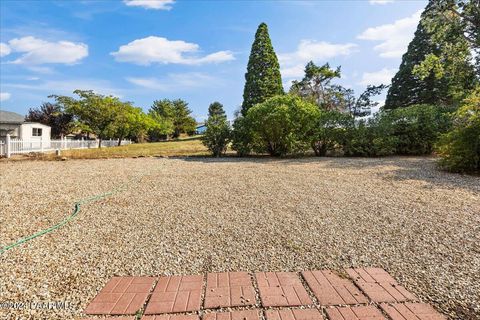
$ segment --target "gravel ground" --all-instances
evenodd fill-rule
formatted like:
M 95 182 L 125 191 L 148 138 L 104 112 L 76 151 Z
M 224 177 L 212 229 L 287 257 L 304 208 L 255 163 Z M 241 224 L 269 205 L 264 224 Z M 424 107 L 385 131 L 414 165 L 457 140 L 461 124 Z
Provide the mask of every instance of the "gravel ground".
M 5 314 L 7 319 L 75 318 L 81 316 L 86 305 L 113 275 L 129 275 L 190 274 L 211 271 L 240 270 L 254 271 L 299 270 L 323 268 L 341 269 L 345 267 L 370 266 L 383 267 L 409 290 L 453 319 L 479 319 L 480 308 L 480 178 L 436 171 L 433 158 L 394 158 L 378 159 L 318 158 L 276 160 L 272 159 L 161 159 L 151 158 L 44 162 L 38 161 L 0 162 L 0 247 L 56 222 L 70 213 L 74 201 L 103 192 L 130 181 L 128 190 L 97 202 L 84 205 L 78 217 L 65 227 L 0 255 L 0 302 L 69 301 L 69 308 L 56 310 L 26 310 L 0 309 L 0 319 Z

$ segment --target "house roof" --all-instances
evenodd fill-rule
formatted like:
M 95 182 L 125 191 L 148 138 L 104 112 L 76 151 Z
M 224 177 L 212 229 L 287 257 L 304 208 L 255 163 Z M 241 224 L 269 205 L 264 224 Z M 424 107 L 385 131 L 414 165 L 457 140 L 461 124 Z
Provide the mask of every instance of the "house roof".
M 20 124 L 25 122 L 25 117 L 17 113 L 8 111 L 0 110 L 0 123 L 5 123 Z

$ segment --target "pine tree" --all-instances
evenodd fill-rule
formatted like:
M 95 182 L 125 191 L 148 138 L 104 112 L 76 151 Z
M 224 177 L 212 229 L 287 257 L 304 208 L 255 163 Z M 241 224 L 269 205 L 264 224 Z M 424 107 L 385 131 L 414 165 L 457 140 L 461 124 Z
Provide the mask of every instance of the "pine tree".
M 443 38 L 445 43 L 438 43 L 438 38 L 429 27 L 431 18 L 439 17 L 440 13 L 436 12 L 435 0 L 430 0 L 422 15 L 413 39 L 410 43 L 406 52 L 403 56 L 399 70 L 392 80 L 392 84 L 387 95 L 384 109 L 392 109 L 417 104 L 452 105 L 456 103 L 463 92 L 467 92 L 472 85 L 474 78 L 473 66 L 467 61 L 470 54 L 461 33 L 456 28 L 452 27 L 448 36 Z M 431 58 L 444 56 L 446 48 L 457 48 L 458 54 L 466 58 L 460 63 L 456 62 L 455 71 L 450 73 L 451 67 L 438 65 L 439 61 Z M 417 71 L 424 71 L 422 75 Z M 452 21 L 452 25 L 456 22 Z
M 414 67 L 422 62 L 428 54 L 435 53 L 439 54 L 439 50 L 432 45 L 430 40 L 430 36 L 428 32 L 422 24 L 423 15 L 419 23 L 413 39 L 408 46 L 407 52 L 403 55 L 401 64 L 399 70 L 392 80 L 392 84 L 388 91 L 385 103 L 385 109 L 394 109 L 400 107 L 406 107 L 413 104 L 434 104 L 443 93 L 438 91 L 442 88 L 445 89 L 446 82 L 441 80 L 436 80 L 433 74 L 422 80 L 413 74 Z M 430 3 L 426 9 L 430 6 Z
M 218 157 L 222 155 L 226 150 L 231 137 L 231 130 L 222 104 L 218 102 L 213 102 L 209 107 L 209 116 L 206 122 L 206 130 L 203 135 L 202 139 L 202 143 L 211 151 L 214 156 Z
M 272 96 L 279 95 L 284 93 L 282 83 L 279 64 L 270 39 L 266 23 L 261 23 L 257 30 L 250 54 L 247 70 L 245 77 L 246 81 L 243 94 L 242 115 L 245 116 L 249 108 L 256 104 L 261 103 Z
M 225 110 L 224 112 L 223 105 L 219 102 L 215 101 L 209 105 L 208 112 L 208 116 L 211 117 L 215 115 L 226 117 Z

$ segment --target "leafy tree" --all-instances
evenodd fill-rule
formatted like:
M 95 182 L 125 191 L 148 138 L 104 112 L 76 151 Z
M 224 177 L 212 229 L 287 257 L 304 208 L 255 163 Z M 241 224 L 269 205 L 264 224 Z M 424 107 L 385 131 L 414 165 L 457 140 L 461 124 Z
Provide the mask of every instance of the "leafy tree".
M 196 128 L 196 121 L 191 115 L 192 111 L 188 107 L 188 103 L 181 99 L 173 100 L 173 116 L 172 121 L 174 129 L 173 138 L 178 138 L 181 133 L 185 133 L 190 134 L 194 132 Z
M 123 104 L 119 109 L 117 113 L 117 117 L 116 121 L 112 125 L 112 137 L 116 137 L 118 140 L 118 145 L 120 146 L 123 139 L 128 137 L 137 141 L 141 141 L 150 129 L 154 128 L 156 124 L 153 119 L 144 113 L 142 109 L 133 106 L 128 102 Z
M 336 111 L 327 111 L 321 110 L 317 119 L 317 123 L 313 131 L 312 136 L 311 146 L 316 156 L 325 156 L 328 152 L 332 151 L 337 147 L 342 145 L 346 137 L 346 133 L 353 123 L 353 117 L 348 114 Z
M 223 154 L 226 150 L 231 137 L 231 133 L 230 126 L 227 120 L 222 104 L 218 103 L 212 103 L 209 108 L 209 116 L 206 122 L 206 130 L 202 138 L 202 142 L 212 153 L 216 158 Z
M 316 124 L 316 119 L 320 110 L 315 105 L 296 96 L 288 95 L 281 95 L 269 99 L 262 103 L 256 105 L 249 110 L 246 117 L 251 129 L 253 150 L 259 153 L 267 152 L 273 156 L 282 156 L 287 154 L 304 152 L 310 148 L 311 136 Z
M 261 23 L 258 27 L 252 47 L 245 76 L 246 81 L 244 89 L 242 107 L 241 111 L 243 116 L 246 116 L 248 109 L 256 104 L 264 102 L 268 98 L 284 93 L 282 83 L 279 64 L 270 39 L 266 23 Z
M 223 106 L 220 102 L 215 101 L 209 105 L 208 112 L 208 116 L 211 117 L 215 115 L 226 117 L 226 115 Z
M 440 138 L 436 147 L 437 151 L 441 158 L 440 165 L 447 170 L 458 172 L 480 172 L 480 86 L 477 86 L 476 90 L 466 99 L 463 104 L 453 115 L 453 129 L 447 133 L 443 134 Z
M 389 122 L 382 121 L 382 113 L 378 113 L 368 119 L 363 119 L 355 123 L 348 127 L 342 147 L 345 156 L 357 156 L 368 157 L 385 156 L 390 155 L 395 153 L 396 139 L 392 134 L 392 128 Z
M 472 89 L 475 77 L 473 68 L 470 62 L 471 56 L 468 44 L 463 38 L 461 29 L 456 22 L 446 25 L 442 25 L 442 32 L 438 31 L 431 27 L 432 19 L 437 20 L 441 15 L 436 8 L 436 0 L 431 0 L 422 15 L 413 39 L 409 45 L 407 51 L 404 55 L 398 72 L 394 77 L 386 98 L 385 109 L 392 109 L 417 104 L 444 105 L 452 105 L 457 103 L 465 93 Z
M 443 42 L 453 33 L 460 37 L 476 52 L 477 64 L 477 72 L 480 71 L 480 6 L 479 0 L 435 0 L 426 15 L 424 24 L 434 36 L 434 41 L 439 44 Z M 442 52 L 443 57 L 438 57 L 443 60 L 447 60 L 445 54 L 450 55 L 450 58 L 460 58 L 453 56 L 457 53 L 451 50 L 454 48 L 449 48 Z
M 157 121 L 157 128 L 153 130 L 153 136 L 157 138 L 162 135 L 172 134 L 172 138 L 178 138 L 181 133 L 190 133 L 195 131 L 196 121 L 191 115 L 192 111 L 188 107 L 188 103 L 180 99 L 172 100 L 164 99 L 155 101 L 149 110 L 149 114 L 153 119 Z
M 168 139 L 168 135 L 172 134 L 174 130 L 172 118 L 173 118 L 173 105 L 171 101 L 167 99 L 161 100 L 155 100 L 150 108 L 148 112 L 149 117 L 153 120 L 155 124 L 149 131 L 149 137 L 151 141 L 156 141 Z
M 390 135 L 396 138 L 395 153 L 405 155 L 414 155 L 431 154 L 434 146 L 440 135 L 448 130 L 450 126 L 450 121 L 447 113 L 448 109 L 430 105 L 413 105 L 405 108 L 401 108 L 381 113 L 381 122 L 391 127 Z
M 331 69 L 328 63 L 318 67 L 311 61 L 305 66 L 305 77 L 300 81 L 293 81 L 290 92 L 318 105 L 322 110 L 333 111 L 348 112 L 356 117 L 362 117 L 370 114 L 371 108 L 379 104 L 371 100 L 372 97 L 381 93 L 388 86 L 384 85 L 374 86 L 369 85 L 366 90 L 362 93 L 358 99 L 356 98 L 353 90 L 345 88 L 340 85 L 331 83 L 333 80 L 341 77 L 341 68 Z
M 233 123 L 232 138 L 232 149 L 236 151 L 239 156 L 244 156 L 248 155 L 251 151 L 252 147 L 252 133 L 251 126 L 247 118 L 239 114 L 235 119 Z
M 74 115 L 75 120 L 80 123 L 82 127 L 96 135 L 100 141 L 99 148 L 101 148 L 101 142 L 104 138 L 111 137 L 113 128 L 119 111 L 123 107 L 123 103 L 116 97 L 97 94 L 90 90 L 75 90 L 74 93 L 80 97 L 78 100 L 72 97 L 55 95 L 49 96 L 54 98 L 58 104 L 65 108 L 66 112 Z
M 65 112 L 61 105 L 49 103 L 47 102 L 36 108 L 30 108 L 27 115 L 25 119 L 27 121 L 34 122 L 38 122 L 47 125 L 51 127 L 51 133 L 52 137 L 57 138 L 61 137 L 69 133 L 73 130 L 74 126 L 73 119 L 73 115 Z
M 337 110 L 338 104 L 334 102 L 338 99 L 338 91 L 331 85 L 331 81 L 336 78 L 341 78 L 341 72 L 338 66 L 335 70 L 331 69 L 328 63 L 321 66 L 317 66 L 311 61 L 305 66 L 305 77 L 300 81 L 293 81 L 292 85 L 290 89 L 290 93 L 298 95 L 316 104 L 326 110 Z
M 376 86 L 372 85 L 368 85 L 365 91 L 356 99 L 352 99 L 353 103 L 348 105 L 349 113 L 355 117 L 361 117 L 366 116 L 371 114 L 371 108 L 379 105 L 379 102 L 373 101 L 371 98 L 380 94 L 389 86 L 382 84 Z

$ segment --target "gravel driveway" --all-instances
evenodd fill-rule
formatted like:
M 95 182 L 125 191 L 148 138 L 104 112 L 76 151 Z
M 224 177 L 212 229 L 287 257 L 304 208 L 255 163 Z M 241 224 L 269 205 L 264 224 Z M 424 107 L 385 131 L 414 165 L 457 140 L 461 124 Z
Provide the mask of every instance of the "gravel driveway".
M 161 159 L 151 158 L 44 162 L 38 161 L 0 162 L 0 246 L 53 224 L 69 214 L 76 200 L 103 192 L 130 181 L 128 190 L 97 202 L 84 205 L 78 217 L 65 227 L 0 255 L 0 302 L 69 301 L 69 309 L 45 310 L 19 310 L 0 308 L 0 318 L 6 313 L 7 319 L 26 318 L 74 318 L 82 315 L 82 310 L 113 275 L 193 274 L 208 271 L 242 270 L 251 271 L 298 270 L 368 266 L 383 267 L 410 291 L 454 319 L 472 319 L 480 317 L 480 178 L 436 171 L 433 158 L 393 158 L 380 159 L 318 158 L 294 159 Z

